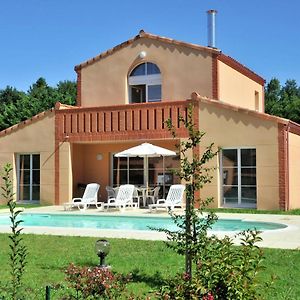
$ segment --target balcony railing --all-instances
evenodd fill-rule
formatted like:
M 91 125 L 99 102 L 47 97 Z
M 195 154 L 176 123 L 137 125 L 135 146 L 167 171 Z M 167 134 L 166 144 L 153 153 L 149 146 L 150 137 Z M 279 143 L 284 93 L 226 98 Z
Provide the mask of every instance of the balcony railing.
M 114 106 L 87 108 L 74 108 L 57 110 L 56 129 L 59 140 L 81 141 L 98 140 L 116 140 L 150 138 L 163 138 L 170 137 L 170 133 L 167 130 L 165 122 L 167 119 L 171 119 L 178 136 L 185 136 L 186 134 L 183 124 L 178 121 L 178 115 L 186 118 L 188 105 L 189 101 L 167 101 L 169 102 L 134 104 L 130 104 L 119 106 Z

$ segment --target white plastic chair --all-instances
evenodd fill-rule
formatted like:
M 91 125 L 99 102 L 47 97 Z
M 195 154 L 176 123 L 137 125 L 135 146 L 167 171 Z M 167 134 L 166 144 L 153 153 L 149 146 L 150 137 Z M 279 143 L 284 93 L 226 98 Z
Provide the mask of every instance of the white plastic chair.
M 109 186 L 106 186 L 107 196 L 107 198 L 108 200 L 112 198 L 115 198 L 117 193 L 116 192 L 113 187 Z
M 133 202 L 138 209 L 140 206 L 140 201 L 142 197 L 143 196 L 139 195 L 139 192 L 137 188 L 135 187 L 133 194 Z
M 85 210 L 91 205 L 95 205 L 98 209 L 98 204 L 102 205 L 101 204 L 101 202 L 98 202 L 98 193 L 100 186 L 98 183 L 91 183 L 86 186 L 83 196 L 81 197 L 83 198 L 73 198 L 72 201 L 64 204 L 64 208 L 65 210 L 73 208 L 77 208 L 80 210 Z
M 156 204 L 154 204 L 148 205 L 151 213 L 153 209 L 157 210 L 157 208 L 164 208 L 168 209 L 173 210 L 175 206 L 178 207 L 182 207 L 182 203 L 185 187 L 185 185 L 178 184 L 174 185 L 171 185 L 166 199 L 158 199 Z
M 155 188 L 148 191 L 148 195 L 147 198 L 152 202 L 150 203 L 155 204 L 157 201 L 159 196 L 160 186 L 156 186 Z
M 108 202 L 103 204 L 103 208 L 106 209 L 104 208 L 109 209 L 107 208 L 112 207 L 119 208 L 120 210 L 124 210 L 126 206 L 131 206 L 131 207 L 135 206 L 136 207 L 133 202 L 133 195 L 135 187 L 134 185 L 128 184 L 124 184 L 126 185 L 121 185 L 117 194 L 116 198 L 112 198 L 108 199 Z

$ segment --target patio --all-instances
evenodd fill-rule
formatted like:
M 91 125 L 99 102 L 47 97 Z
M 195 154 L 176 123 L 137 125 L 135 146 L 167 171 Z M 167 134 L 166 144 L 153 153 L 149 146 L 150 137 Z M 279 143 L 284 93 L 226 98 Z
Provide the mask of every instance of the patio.
M 256 214 L 242 214 L 218 213 L 217 215 L 223 219 L 241 219 L 249 221 L 260 221 L 286 224 L 288 227 L 284 229 L 270 231 L 266 231 L 261 234 L 263 241 L 258 244 L 261 247 L 288 249 L 300 249 L 300 216 L 288 215 Z M 165 234 L 154 231 L 140 231 L 101 229 L 64 228 L 38 227 L 24 227 L 24 233 L 55 235 L 76 236 L 104 237 L 109 238 L 122 238 L 148 240 L 166 240 Z M 89 209 L 84 212 L 84 214 L 102 216 L 107 214 L 109 215 L 122 216 L 120 215 L 133 216 L 152 217 L 156 215 L 168 217 L 168 215 L 165 210 L 161 210 L 158 214 L 150 214 L 148 210 L 138 210 L 132 209 L 128 210 L 124 213 L 117 211 L 107 212 L 100 212 L 93 209 Z M 65 212 L 63 206 L 45 206 L 43 207 L 26 209 L 26 212 L 31 213 L 71 214 L 83 214 L 77 210 Z M 237 233 L 229 232 L 218 232 L 217 236 L 222 236 L 227 235 L 232 237 Z M 6 226 L 0 226 L 0 232 L 10 232 L 10 228 Z M 184 212 L 180 209 L 175 209 L 177 213 Z M 8 210 L 4 209 L 0 211 L 3 213 L 8 212 Z

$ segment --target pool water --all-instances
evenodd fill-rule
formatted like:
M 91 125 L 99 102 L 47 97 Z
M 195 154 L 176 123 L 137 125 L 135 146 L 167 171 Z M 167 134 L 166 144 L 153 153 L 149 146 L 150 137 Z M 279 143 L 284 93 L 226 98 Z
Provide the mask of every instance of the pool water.
M 147 217 L 125 216 L 110 216 L 80 215 L 46 214 L 34 214 L 22 213 L 20 218 L 24 221 L 20 226 L 36 226 L 57 227 L 105 229 L 126 230 L 150 230 L 149 227 L 158 228 L 164 228 L 170 230 L 176 230 L 176 226 L 170 218 L 166 217 Z M 260 222 L 244 221 L 240 219 L 219 219 L 213 226 L 212 231 L 240 231 L 248 229 L 256 229 L 261 231 L 268 230 L 281 229 L 288 226 L 278 223 Z M 8 215 L 0 215 L 0 225 L 10 225 L 10 220 Z

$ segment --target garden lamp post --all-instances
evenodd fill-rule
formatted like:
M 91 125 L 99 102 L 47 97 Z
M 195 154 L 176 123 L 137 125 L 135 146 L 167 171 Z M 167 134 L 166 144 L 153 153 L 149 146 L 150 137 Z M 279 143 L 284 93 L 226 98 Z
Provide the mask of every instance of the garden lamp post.
M 99 267 L 103 268 L 107 268 L 108 267 L 105 263 L 105 258 L 108 254 L 110 250 L 110 245 L 109 241 L 108 241 L 104 239 L 100 239 L 96 241 L 95 246 L 95 251 L 100 260 Z

